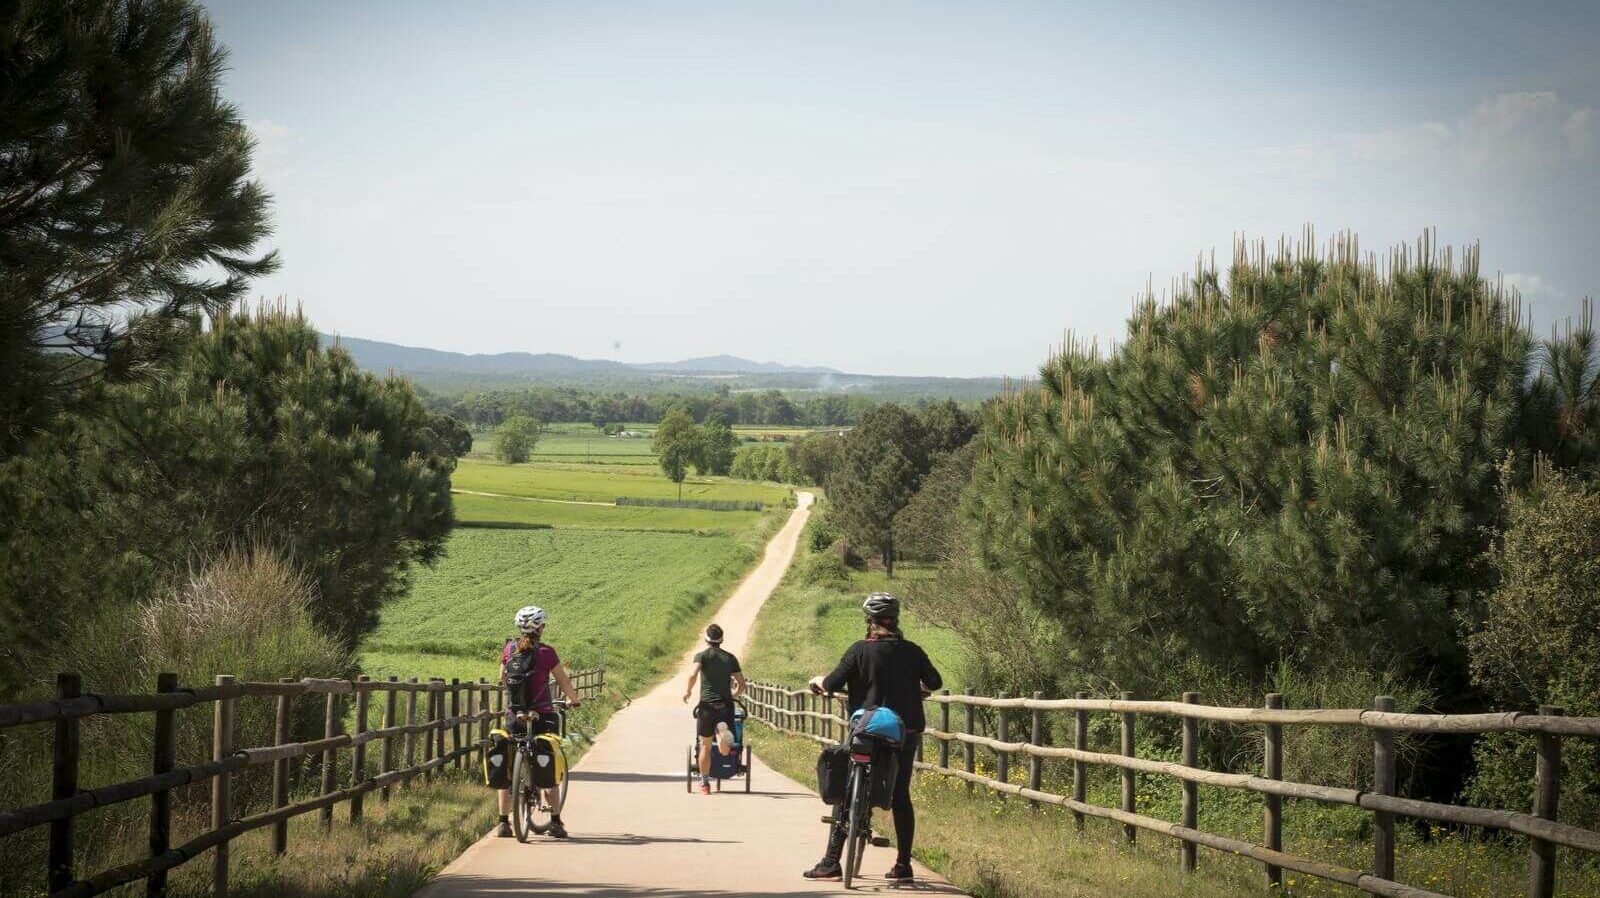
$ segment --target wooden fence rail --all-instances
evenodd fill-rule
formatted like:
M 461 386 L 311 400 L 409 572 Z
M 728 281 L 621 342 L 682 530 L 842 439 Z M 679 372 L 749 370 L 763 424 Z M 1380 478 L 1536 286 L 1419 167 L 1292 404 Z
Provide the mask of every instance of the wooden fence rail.
M 1600 718 L 1563 717 L 1560 707 L 1542 706 L 1537 713 L 1505 712 L 1462 715 L 1394 713 L 1392 698 L 1377 696 L 1373 709 L 1286 709 L 1279 695 L 1269 695 L 1263 709 L 1201 705 L 1197 693 L 1186 693 L 1180 702 L 1088 698 L 1054 699 L 952 695 L 946 691 L 927 699 L 937 705 L 939 726 L 922 734 L 938 742 L 937 763 L 918 762 L 916 768 L 1038 803 L 1067 807 L 1079 821 L 1090 816 L 1122 824 L 1129 842 L 1140 829 L 1169 836 L 1180 842 L 1179 869 L 1188 873 L 1196 868 L 1195 847 L 1202 846 L 1262 862 L 1269 883 L 1280 883 L 1283 869 L 1318 877 L 1390 898 L 1451 898 L 1394 880 L 1394 818 L 1398 816 L 1512 832 L 1529 838 L 1528 898 L 1551 898 L 1555 890 L 1555 863 L 1558 846 L 1600 855 L 1600 833 L 1556 821 L 1562 737 L 1600 737 Z M 1455 805 L 1397 796 L 1393 738 L 1395 732 L 1450 733 L 1524 732 L 1536 739 L 1537 767 L 1530 813 Z M 1284 797 L 1355 807 L 1374 813 L 1373 865 L 1370 872 L 1285 853 L 1281 843 Z M 1285 726 L 1359 726 L 1368 732 L 1374 750 L 1375 784 L 1371 790 L 1325 786 L 1282 780 Z M 753 720 L 827 745 L 848 726 L 839 698 L 803 699 L 807 691 L 753 681 L 743 700 Z M 1261 845 L 1197 830 L 1198 784 L 1240 790 L 1263 796 L 1263 829 Z M 1261 727 L 1264 768 L 1261 775 L 1220 772 L 1197 767 L 1198 720 Z M 1135 812 L 1132 801 L 1137 774 L 1171 776 L 1184 784 L 1181 822 L 1173 823 Z M 1138 715 L 1177 717 L 1183 722 L 1181 763 L 1136 757 L 1134 749 Z M 1086 765 L 1112 768 L 1121 774 L 1121 807 L 1104 807 L 1086 802 Z M 1117 714 L 1121 724 L 1120 753 L 1089 751 L 1087 737 L 1090 713 Z M 1012 742 L 1008 714 L 995 713 L 996 736 L 976 732 L 974 709 L 1002 711 L 1033 711 L 1028 739 Z M 1072 797 L 1042 791 L 1038 763 L 1046 758 L 1073 762 Z M 1073 747 L 1045 744 L 1041 714 L 1058 711 L 1073 712 Z M 1010 782 L 1009 761 L 1013 755 L 1030 759 L 1027 785 Z M 994 777 L 977 772 L 976 749 L 995 754 Z M 966 708 L 963 731 L 951 729 L 951 705 Z M 951 745 L 964 746 L 963 767 L 951 767 Z
M 83 695 L 77 674 L 59 675 L 57 699 L 0 707 L 0 729 L 38 723 L 54 723 L 52 800 L 26 807 L 0 811 L 0 838 L 39 826 L 49 826 L 47 883 L 49 898 L 87 898 L 135 881 L 146 880 L 148 896 L 165 895 L 166 872 L 213 850 L 213 894 L 225 898 L 228 888 L 230 841 L 262 827 L 273 827 L 271 847 L 279 855 L 287 850 L 288 819 L 320 811 L 324 825 L 331 825 L 335 806 L 348 802 L 352 821 L 363 817 L 363 796 L 376 790 L 385 801 L 393 788 L 452 764 L 457 767 L 487 744 L 490 725 L 505 713 L 502 688 L 481 679 L 476 682 L 311 679 L 271 683 L 238 681 L 223 675 L 210 687 L 179 687 L 175 675 L 162 673 L 154 695 Z M 154 712 L 156 721 L 151 777 L 86 789 L 79 788 L 80 722 L 87 716 Z M 76 877 L 73 819 L 87 811 L 150 796 L 149 856 L 84 878 Z M 213 758 L 207 762 L 175 768 L 176 711 L 209 703 L 213 706 Z M 180 846 L 171 846 L 171 789 L 210 782 L 211 829 Z M 235 702 L 254 697 L 270 698 L 275 702 L 274 745 L 238 748 L 233 744 Z M 271 808 L 242 818 L 233 814 L 231 773 L 270 763 L 272 769 Z M 325 695 L 323 738 L 298 742 L 288 741 L 295 697 Z M 305 757 L 321 757 L 322 773 L 319 793 L 290 805 L 287 761 Z M 571 678 L 581 697 L 590 697 L 605 688 L 605 667 L 575 672 Z M 340 788 L 335 758 L 344 748 L 353 750 L 349 784 Z M 354 696 L 354 732 L 342 733 L 341 696 Z M 382 728 L 368 728 L 372 693 L 384 693 Z M 365 745 L 381 740 L 379 771 L 374 775 L 368 768 Z M 415 737 L 422 736 L 427 746 L 422 763 L 415 762 Z M 417 720 L 417 695 L 428 697 L 426 719 Z M 398 698 L 406 694 L 406 722 L 398 722 Z M 403 741 L 405 767 L 395 768 Z M 446 733 L 451 734 L 451 749 L 445 751 Z

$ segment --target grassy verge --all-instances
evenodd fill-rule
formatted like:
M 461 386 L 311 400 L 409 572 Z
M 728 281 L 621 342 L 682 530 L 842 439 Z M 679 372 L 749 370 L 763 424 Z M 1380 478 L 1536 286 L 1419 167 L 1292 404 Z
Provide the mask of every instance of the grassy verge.
M 270 853 L 268 829 L 256 831 L 232 843 L 230 893 L 235 898 L 399 898 L 411 895 L 490 828 L 495 819 L 495 806 L 487 789 L 468 772 L 443 774 L 429 786 L 397 791 L 386 806 L 370 795 L 362 822 L 350 824 L 347 805 L 338 807 L 334 826 L 324 831 L 317 814 L 304 815 L 290 822 L 289 852 L 281 859 Z M 203 857 L 176 870 L 169 891 L 177 898 L 210 896 L 210 865 Z
M 1047 806 L 1034 809 L 1024 800 L 998 797 L 950 779 L 923 772 L 914 780 L 913 797 L 918 814 L 916 858 L 977 898 L 1241 898 L 1279 895 L 1356 897 L 1364 892 L 1286 871 L 1284 889 L 1269 888 L 1259 863 L 1201 848 L 1195 875 L 1180 872 L 1177 841 L 1142 831 L 1133 845 L 1126 844 L 1120 825 L 1088 818 L 1080 832 L 1069 811 Z M 1401 881 L 1460 898 L 1502 898 L 1525 893 L 1526 850 L 1519 839 L 1479 838 L 1438 828 L 1400 828 L 1396 872 Z M 1356 867 L 1371 857 L 1366 840 L 1335 838 L 1319 831 L 1306 805 L 1288 803 L 1286 845 L 1290 851 Z M 1245 838 L 1259 838 L 1260 799 L 1221 790 L 1201 791 L 1201 828 Z M 815 780 L 816 743 L 756 725 L 754 744 L 762 760 L 789 777 L 807 785 Z M 1600 868 L 1563 853 L 1556 894 L 1565 898 L 1600 897 Z M 1090 802 L 1114 807 L 1118 799 L 1109 777 L 1090 790 Z M 1151 797 L 1142 793 L 1139 811 L 1175 820 L 1162 809 L 1149 807 Z M 874 820 L 885 834 L 893 833 L 888 814 L 880 812 Z
M 763 607 L 742 660 L 746 673 L 754 679 L 797 685 L 815 675 L 831 670 L 847 647 L 864 635 L 861 601 L 870 591 L 895 591 L 910 583 L 934 575 L 930 567 L 907 564 L 897 565 L 897 576 L 891 580 L 880 571 L 851 572 L 846 579 L 813 580 L 810 571 L 815 555 L 803 537 L 794 561 L 781 583 Z M 961 677 L 962 652 L 959 640 L 950 632 L 921 625 L 913 609 L 904 611 L 902 625 L 907 637 L 921 645 L 949 684 Z

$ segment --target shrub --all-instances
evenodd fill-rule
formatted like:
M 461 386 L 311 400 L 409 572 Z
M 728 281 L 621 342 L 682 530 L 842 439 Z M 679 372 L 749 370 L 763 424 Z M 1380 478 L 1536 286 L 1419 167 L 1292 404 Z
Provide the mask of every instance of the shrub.
M 799 569 L 801 582 L 813 586 L 824 586 L 841 589 L 848 589 L 851 585 L 849 569 L 839 553 L 823 551 L 811 554 L 803 560 Z
M 695 509 L 713 511 L 763 511 L 763 502 L 752 500 L 745 501 L 733 500 L 690 500 L 635 497 L 620 497 L 614 501 L 617 506 L 633 506 Z
M 351 677 L 356 670 L 352 655 L 313 622 L 314 584 L 276 552 L 259 546 L 225 551 L 166 594 L 137 605 L 103 609 L 96 617 L 77 622 L 46 673 L 62 670 L 80 673 L 86 692 L 152 693 L 159 672 L 174 672 L 182 686 L 208 685 L 223 672 L 251 682 L 310 677 Z M 152 714 L 97 715 L 82 721 L 82 783 L 100 785 L 148 776 L 154 737 Z M 10 731 L 0 743 L 0 764 L 9 774 L 0 780 L 0 807 L 19 807 L 48 798 L 50 729 L 36 727 Z M 178 764 L 193 765 L 212 757 L 212 705 L 206 704 L 176 713 Z M 249 698 L 235 702 L 235 746 L 248 747 L 272 744 L 275 708 L 271 699 Z M 80 845 L 112 840 L 144 818 L 146 804 L 133 802 L 78 819 Z M 265 795 L 271 768 L 262 765 L 233 775 L 239 808 L 246 812 Z M 323 711 L 320 701 L 299 700 L 290 738 L 300 740 L 320 738 Z M 186 803 L 203 807 L 209 799 L 206 785 L 175 791 L 180 813 Z M 43 869 L 43 859 L 30 859 L 13 867 L 19 870 Z M 41 848 L 31 839 L 18 842 L 24 854 Z
M 813 553 L 825 552 L 841 535 L 832 520 L 829 510 L 831 506 L 819 500 L 814 506 L 803 535 L 803 540 Z
M 351 654 L 312 621 L 315 587 L 305 575 L 268 548 L 230 549 L 191 574 L 180 587 L 128 610 L 107 610 L 72 635 L 58 663 L 81 674 L 87 689 L 114 693 L 151 692 L 158 672 L 175 672 L 183 685 L 205 685 L 224 672 L 250 681 L 272 681 L 282 678 L 354 676 L 356 668 Z M 109 730 L 94 737 L 122 747 L 131 770 L 149 762 L 148 714 L 94 718 L 94 726 Z M 237 746 L 270 745 L 275 711 L 269 700 L 244 700 L 235 703 Z M 212 723 L 208 714 L 179 715 L 179 757 L 208 757 Z M 316 702 L 300 701 L 304 735 L 320 733 L 321 711 Z
M 785 447 L 772 444 L 749 444 L 738 448 L 730 473 L 734 478 L 759 481 L 767 481 L 790 484 L 802 483 L 801 476 L 792 463 Z
M 495 431 L 493 441 L 494 453 L 497 459 L 508 464 L 518 464 L 526 462 L 534 450 L 542 433 L 542 428 L 539 422 L 529 416 L 517 415 L 505 420 Z
M 1561 705 L 1568 714 L 1600 715 L 1600 571 L 1600 490 L 1558 473 L 1546 474 L 1531 492 L 1508 494 L 1506 525 L 1490 556 L 1499 584 L 1486 598 L 1481 620 L 1468 639 L 1473 677 L 1489 694 L 1507 707 L 1530 709 L 1541 703 Z M 1479 740 L 1474 749 L 1476 771 L 1469 792 L 1473 800 L 1501 807 L 1520 808 L 1529 801 L 1534 763 L 1533 738 L 1519 734 L 1498 734 Z M 1591 740 L 1567 740 L 1560 807 L 1562 818 L 1592 828 L 1600 824 L 1600 754 Z

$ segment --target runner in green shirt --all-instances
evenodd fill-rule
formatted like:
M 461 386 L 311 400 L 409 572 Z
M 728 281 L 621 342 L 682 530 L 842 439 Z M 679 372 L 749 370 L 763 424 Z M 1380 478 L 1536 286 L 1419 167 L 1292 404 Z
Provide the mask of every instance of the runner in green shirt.
M 694 663 L 682 700 L 687 703 L 695 688 L 696 680 L 700 681 L 699 701 L 693 712 L 697 722 L 696 731 L 700 741 L 699 762 L 702 794 L 710 795 L 711 746 L 720 723 L 733 728 L 735 700 L 744 691 L 746 684 L 737 657 L 721 648 L 724 633 L 719 625 L 712 624 L 704 631 L 708 647 L 694 656 Z

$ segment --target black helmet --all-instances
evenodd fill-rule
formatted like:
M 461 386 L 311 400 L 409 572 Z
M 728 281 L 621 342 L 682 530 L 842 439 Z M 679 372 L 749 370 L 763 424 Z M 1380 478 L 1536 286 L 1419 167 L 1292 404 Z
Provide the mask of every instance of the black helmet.
M 867 618 L 872 619 L 886 618 L 898 620 L 900 613 L 900 603 L 897 597 L 889 593 L 883 592 L 876 592 L 869 595 L 864 602 L 862 608 Z
M 706 641 L 712 644 L 720 644 L 723 640 L 724 636 L 723 629 L 717 624 L 713 623 L 706 628 L 705 633 Z

